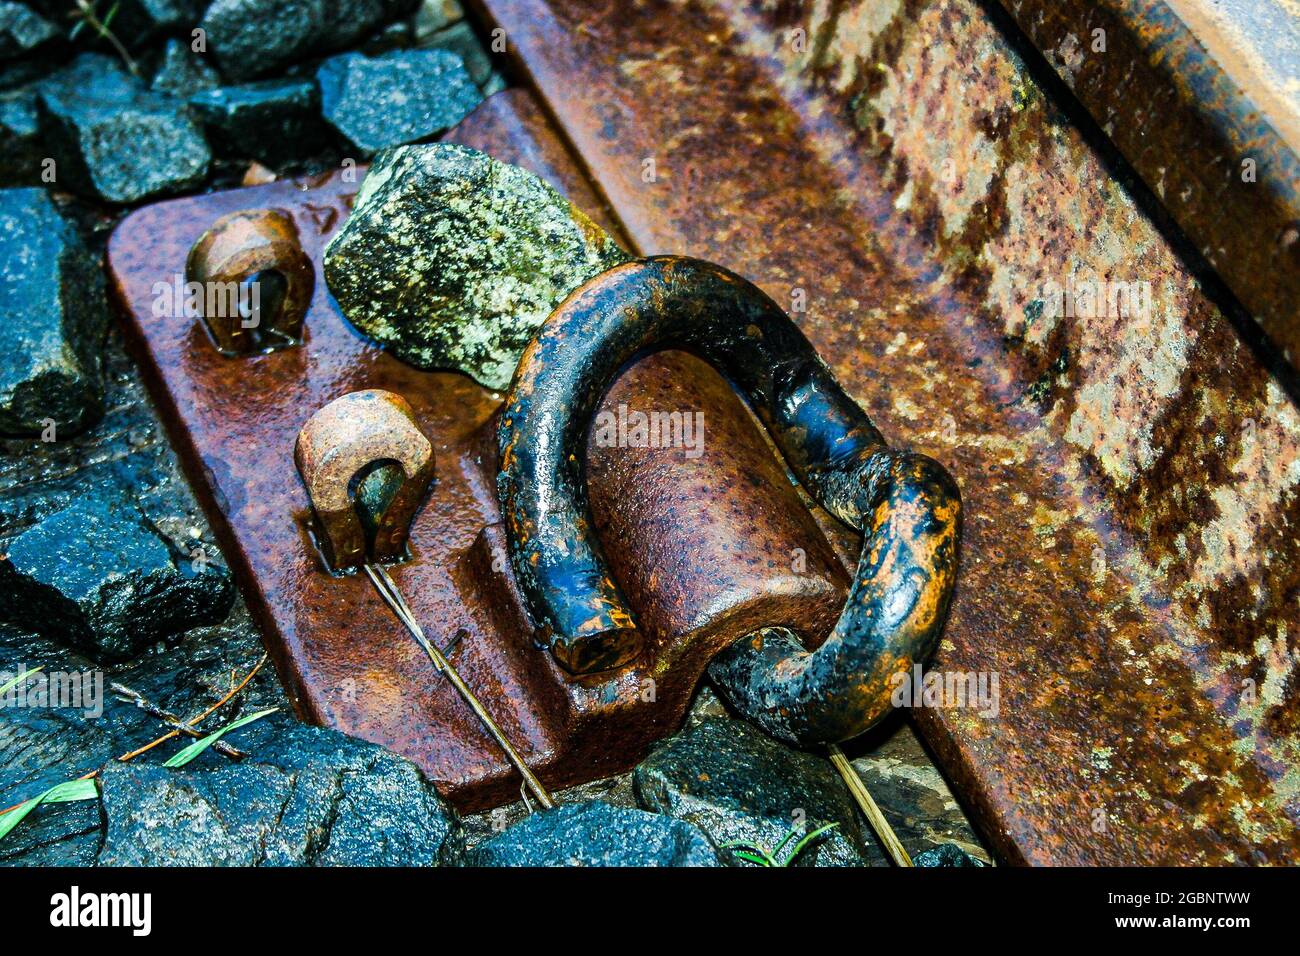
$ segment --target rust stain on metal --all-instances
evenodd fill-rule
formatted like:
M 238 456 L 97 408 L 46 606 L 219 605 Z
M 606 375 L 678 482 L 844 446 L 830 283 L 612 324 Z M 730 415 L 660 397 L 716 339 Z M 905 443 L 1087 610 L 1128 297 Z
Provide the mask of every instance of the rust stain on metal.
M 294 460 L 305 485 L 319 525 L 321 547 L 332 571 L 358 568 L 370 558 L 381 562 L 402 556 L 414 515 L 435 476 L 434 452 L 428 438 L 421 432 L 409 403 L 399 395 L 377 389 L 366 389 L 342 395 L 316 411 L 299 432 L 294 447 Z M 373 534 L 368 535 L 357 509 L 355 480 L 371 467 L 391 463 L 401 467 L 402 480 L 377 518 Z
M 812 2 L 485 2 L 641 253 L 667 251 L 714 260 L 753 280 L 792 313 L 837 378 L 880 426 L 951 469 L 964 491 L 963 571 L 935 664 L 943 672 L 999 674 L 997 715 L 966 708 L 917 710 L 915 719 L 1002 854 L 1013 863 L 1219 863 L 1300 861 L 1300 708 L 1298 704 L 1300 416 L 1153 226 L 1074 129 L 1045 98 L 983 10 L 968 0 Z M 1049 308 L 1047 290 L 1086 283 L 1145 283 L 1151 298 L 1140 310 Z
M 782 624 L 819 641 L 833 625 L 844 600 L 849 577 L 741 401 L 707 365 L 681 353 L 662 353 L 635 365 L 610 389 L 603 410 L 707 412 L 708 440 L 697 457 L 688 447 L 587 447 L 593 520 L 612 550 L 610 572 L 622 582 L 644 632 L 644 650 L 622 670 L 574 678 L 533 643 L 529 619 L 507 564 L 496 495 L 496 418 L 501 399 L 460 375 L 411 369 L 358 336 L 317 281 L 301 347 L 233 359 L 219 354 L 192 321 L 152 314 L 152 283 L 178 269 L 195 239 L 227 212 L 273 206 L 292 216 L 315 269 L 328 236 L 348 214 L 357 185 L 335 174 L 159 203 L 131 214 L 110 238 L 109 263 L 116 297 L 154 393 L 267 639 L 282 678 L 302 715 L 412 757 L 459 808 L 477 810 L 518 799 L 518 779 L 474 715 L 446 681 L 430 681 L 429 662 L 360 575 L 331 575 L 313 546 L 311 500 L 294 464 L 294 439 L 317 408 L 357 390 L 379 389 L 400 396 L 439 460 L 437 481 L 411 527 L 408 559 L 389 568 L 430 638 L 444 645 L 457 636 L 452 662 L 538 776 L 552 788 L 607 776 L 635 765 L 652 742 L 677 729 L 705 667 L 719 650 L 764 624 Z M 456 131 L 456 140 L 533 169 L 599 217 L 599 204 L 527 93 L 515 91 L 492 97 Z M 334 472 L 317 452 L 347 444 L 310 430 L 299 454 L 309 484 L 321 476 L 339 493 L 352 465 L 376 455 L 404 458 L 389 447 L 364 449 Z M 806 556 L 800 574 L 790 566 L 796 550 Z
M 1058 0 L 1006 0 L 1003 4 L 1214 268 L 1294 365 L 1300 361 L 1300 104 L 1300 15 L 1293 0 L 1231 0 L 1211 4 L 1204 0 L 1109 0 L 1063 3 Z
M 292 217 L 284 210 L 271 208 L 235 211 L 220 218 L 196 241 L 186 260 L 185 279 L 202 287 L 201 316 L 217 348 L 225 354 L 234 355 L 297 345 L 301 339 L 303 321 L 313 293 L 316 272 L 300 245 L 298 230 Z M 255 309 L 251 298 L 252 289 L 259 293 Z M 268 301 L 260 301 L 265 288 Z

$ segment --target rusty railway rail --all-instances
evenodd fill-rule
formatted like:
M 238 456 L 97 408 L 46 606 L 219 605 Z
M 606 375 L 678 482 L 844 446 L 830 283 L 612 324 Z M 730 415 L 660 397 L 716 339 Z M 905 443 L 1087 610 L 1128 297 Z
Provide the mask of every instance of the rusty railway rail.
M 1202 290 L 1172 246 L 1038 85 L 984 8 L 971 0 L 818 3 L 484 0 L 481 11 L 504 30 L 516 58 L 639 252 L 698 255 L 744 274 L 791 311 L 836 376 L 881 426 L 953 469 L 968 512 L 963 567 L 937 669 L 1000 675 L 1000 708 L 991 718 L 965 709 L 918 709 L 917 722 L 1000 852 L 1013 863 L 1224 863 L 1300 861 L 1296 664 L 1300 418 L 1282 390 Z M 1052 308 L 1043 290 L 1079 279 L 1149 284 L 1151 302 L 1140 316 Z

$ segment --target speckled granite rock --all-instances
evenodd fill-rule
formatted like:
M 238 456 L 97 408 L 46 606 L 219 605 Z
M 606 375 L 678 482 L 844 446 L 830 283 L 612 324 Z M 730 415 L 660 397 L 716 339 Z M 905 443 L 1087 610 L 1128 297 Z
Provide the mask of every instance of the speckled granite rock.
M 0 60 L 27 55 L 56 40 L 61 35 L 54 25 L 23 4 L 9 0 L 0 0 Z
M 81 498 L 10 539 L 0 555 L 0 619 L 72 644 L 100 660 L 125 660 L 152 643 L 199 625 L 217 623 L 229 612 L 234 598 L 233 582 L 225 566 L 211 557 L 196 562 L 159 532 L 133 504 L 103 499 Z
M 235 80 L 242 80 L 273 72 L 311 56 L 342 49 L 368 36 L 381 24 L 413 11 L 417 0 L 214 0 L 204 15 L 201 26 L 207 33 L 209 48 L 216 57 L 223 74 Z
M 812 843 L 793 860 L 793 865 L 852 866 L 878 862 L 879 855 L 861 829 L 851 795 L 829 761 L 779 744 L 744 722 L 727 718 L 707 719 L 660 744 L 634 772 L 633 780 L 639 804 L 647 809 L 690 822 L 705 831 L 718 846 L 738 842 L 774 849 L 797 824 L 801 835 L 829 822 L 839 827 Z
M 502 389 L 509 384 L 522 349 L 556 305 L 583 281 L 629 258 L 608 235 L 542 180 L 517 167 L 495 161 L 481 152 L 452 144 L 397 148 L 380 154 L 363 182 L 352 214 L 326 248 L 324 270 L 331 291 L 350 322 L 401 358 L 421 368 L 458 369 L 489 388 Z
M 53 421 L 55 435 L 76 433 L 102 413 L 100 356 L 107 320 L 102 272 L 71 222 L 66 221 L 44 190 L 38 188 L 0 189 L 0 433 L 39 434 Z
M 457 55 L 444 50 L 396 50 L 373 57 L 351 52 L 324 61 L 316 75 L 321 94 L 321 111 L 325 120 L 341 135 L 357 158 L 367 158 L 384 148 L 428 139 L 456 124 L 480 103 L 482 96 Z
M 320 99 L 316 84 L 312 79 L 285 78 L 199 91 L 190 100 L 191 105 L 204 124 L 213 148 L 219 155 L 255 159 L 273 168 L 311 156 L 329 145 L 332 137 L 320 117 Z
M 57 162 L 57 187 L 110 202 L 133 203 L 149 197 L 180 192 L 202 183 L 212 158 L 205 140 L 183 102 L 147 90 L 141 81 L 125 72 L 112 57 L 85 53 L 67 67 L 40 81 L 38 104 L 42 137 Z
M 492 60 L 468 22 L 461 21 L 421 39 L 420 44 L 422 48 L 448 51 L 460 58 L 474 83 L 482 87 L 487 81 L 493 70 Z
M 464 851 L 459 818 L 413 764 L 374 745 L 275 715 L 236 731 L 230 739 L 250 755 L 236 764 L 210 751 L 182 769 L 173 770 L 156 765 L 109 763 L 100 774 L 106 831 L 98 865 L 241 866 L 425 866 L 455 863 Z
M 686 823 L 661 815 L 595 802 L 565 805 L 531 815 L 469 853 L 465 862 L 471 866 L 604 866 L 709 867 L 719 865 L 718 854 L 703 832 Z
M 210 89 L 222 85 L 221 77 L 204 56 L 192 51 L 189 43 L 174 38 L 167 41 L 162 57 L 151 82 L 151 90 L 185 100 L 202 90 Z

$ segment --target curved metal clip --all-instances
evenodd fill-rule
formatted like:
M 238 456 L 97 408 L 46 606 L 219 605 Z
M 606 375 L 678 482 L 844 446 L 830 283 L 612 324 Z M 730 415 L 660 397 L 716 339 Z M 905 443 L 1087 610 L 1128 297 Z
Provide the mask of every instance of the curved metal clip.
M 315 285 L 315 268 L 301 246 L 294 218 L 280 209 L 241 210 L 222 217 L 196 241 L 187 258 L 186 281 L 197 285 L 200 316 L 219 351 L 232 356 L 294 346 L 301 343 L 303 325 Z
M 805 744 L 843 741 L 860 733 L 889 711 L 894 679 L 929 657 L 945 620 L 956 579 L 961 518 L 959 488 L 942 466 L 922 455 L 890 450 L 861 408 L 844 392 L 796 325 L 758 287 L 718 266 L 685 257 L 654 257 L 624 264 L 595 277 L 569 296 L 538 331 L 521 358 L 499 426 L 500 471 L 498 487 L 513 566 L 541 641 L 570 672 L 585 673 L 622 665 L 639 653 L 640 635 L 624 597 L 610 575 L 592 527 L 583 474 L 587 426 L 606 390 L 626 365 L 649 353 L 670 348 L 692 352 L 727 377 L 757 415 L 804 486 L 830 513 L 864 533 L 862 552 L 845 609 L 828 639 L 812 651 L 767 630 L 744 638 L 715 658 L 709 673 L 732 704 L 774 736 Z
M 412 410 L 403 397 L 374 388 L 346 394 L 317 410 L 299 432 L 295 447 L 295 461 L 306 486 L 321 530 L 320 545 L 331 568 L 337 571 L 360 566 L 370 558 L 380 562 L 402 556 L 414 514 L 435 474 L 433 446 L 417 426 Z M 371 530 L 364 527 L 357 500 L 370 503 Z M 364 482 L 373 480 L 377 490 L 368 495 Z M 401 477 L 398 481 L 385 480 L 395 477 L 399 468 Z

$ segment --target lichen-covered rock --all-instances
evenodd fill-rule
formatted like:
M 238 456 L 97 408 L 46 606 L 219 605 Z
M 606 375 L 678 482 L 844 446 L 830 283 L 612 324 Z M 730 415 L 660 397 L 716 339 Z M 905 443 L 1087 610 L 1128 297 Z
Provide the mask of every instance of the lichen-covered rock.
M 459 370 L 491 389 L 503 389 L 509 384 L 519 357 L 535 330 L 574 287 L 629 258 L 608 235 L 542 180 L 528 172 L 466 147 L 442 144 L 397 148 L 380 154 L 363 182 L 352 214 L 327 247 L 323 266 L 329 287 L 349 321 L 402 359 L 419 367 Z
M 470 852 L 465 862 L 471 866 L 558 866 L 711 867 L 719 865 L 717 852 L 704 833 L 687 823 L 660 815 L 598 802 L 565 805 L 535 813 Z
M 190 100 L 191 105 L 204 124 L 212 147 L 219 155 L 253 159 L 275 168 L 296 160 L 308 158 L 329 144 L 331 137 L 320 117 L 320 100 L 316 84 L 312 79 L 284 78 L 205 90 L 194 95 Z
M 345 48 L 369 35 L 381 24 L 411 12 L 418 0 L 215 0 L 204 14 L 201 26 L 206 32 L 209 48 L 216 57 L 223 74 L 231 79 L 242 80 L 272 72 L 309 57 Z
M 250 755 L 237 764 L 209 751 L 184 768 L 168 769 L 157 764 L 109 763 L 100 776 L 106 831 L 97 864 L 111 866 L 425 866 L 457 863 L 464 849 L 460 820 L 413 764 L 381 748 L 329 730 L 307 726 L 275 714 L 232 733 L 231 741 Z
M 207 555 L 194 560 L 158 531 L 138 509 L 117 500 L 89 498 L 76 501 L 13 537 L 0 551 L 0 619 L 70 644 L 98 659 L 111 661 L 128 659 L 149 644 L 200 625 L 217 623 L 230 611 L 235 591 L 227 568 Z
M 55 438 L 77 432 L 100 415 L 102 392 L 100 358 L 107 318 L 102 273 L 74 226 L 61 215 L 45 191 L 37 188 L 0 189 L 0 432 L 15 434 L 40 434 L 53 422 Z
M 211 89 L 221 85 L 221 77 L 202 55 L 193 52 L 189 44 L 174 38 L 167 41 L 162 57 L 151 82 L 151 90 L 185 100 L 203 90 Z
M 445 50 L 395 50 L 372 58 L 352 52 L 325 60 L 316 74 L 321 93 L 321 112 L 326 121 L 335 128 L 358 157 L 367 158 L 387 147 L 426 140 L 456 124 L 481 101 L 481 94 L 467 72 L 459 56 Z
M 633 780 L 638 802 L 647 809 L 690 822 L 708 833 L 716 844 L 739 843 L 773 849 L 796 827 L 801 835 L 829 822 L 839 826 L 811 843 L 792 861 L 792 865 L 857 866 L 885 861 L 866 844 L 849 791 L 828 760 L 788 748 L 741 721 L 713 717 L 661 743 L 635 771 Z M 799 836 L 786 845 L 787 852 Z
M 24 5 L 10 0 L 0 0 L 0 60 L 27 55 L 56 40 L 60 35 L 58 29 L 51 23 Z
M 39 85 L 40 132 L 57 164 L 56 186 L 110 202 L 133 203 L 148 197 L 184 191 L 204 181 L 211 158 L 207 144 L 185 105 L 174 98 L 152 92 L 108 56 L 85 53 L 67 67 L 42 80 Z

